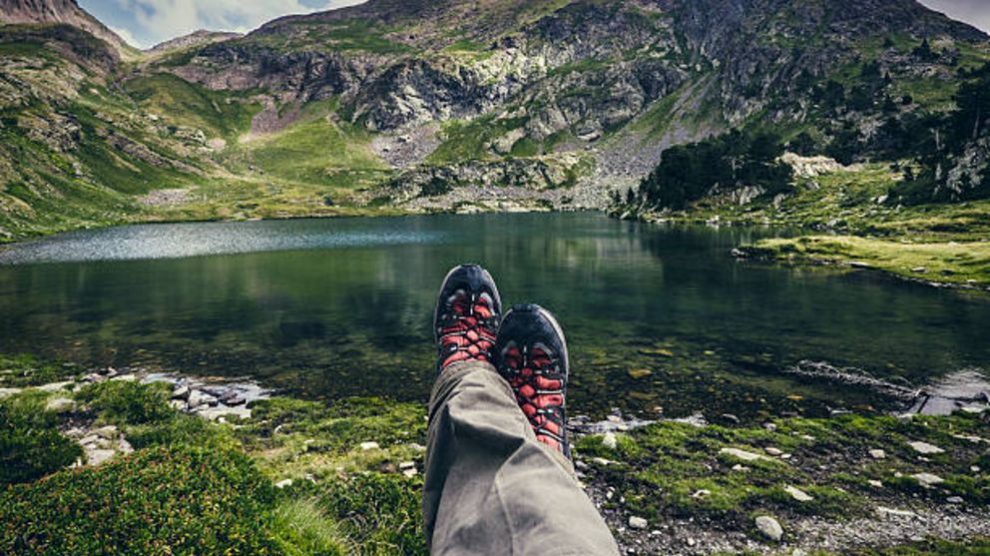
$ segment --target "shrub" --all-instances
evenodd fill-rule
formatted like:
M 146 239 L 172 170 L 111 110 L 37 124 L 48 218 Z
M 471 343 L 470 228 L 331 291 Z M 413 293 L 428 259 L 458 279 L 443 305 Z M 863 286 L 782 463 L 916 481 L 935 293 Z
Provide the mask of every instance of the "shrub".
M 0 494 L 0 554 L 81 554 L 269 554 L 278 552 L 269 534 L 274 496 L 273 488 L 246 456 L 238 452 L 190 447 L 148 449 L 97 468 L 61 472 L 35 484 L 13 486 Z
M 98 412 L 103 419 L 114 424 L 137 424 L 161 422 L 174 417 L 176 412 L 168 404 L 168 387 L 165 383 L 146 384 L 124 381 L 108 381 L 89 385 L 78 392 L 76 398 Z
M 45 411 L 45 395 L 23 394 L 0 402 L 0 484 L 30 482 L 69 465 L 82 455 L 82 450 L 76 443 L 59 434 L 57 418 L 53 413 Z

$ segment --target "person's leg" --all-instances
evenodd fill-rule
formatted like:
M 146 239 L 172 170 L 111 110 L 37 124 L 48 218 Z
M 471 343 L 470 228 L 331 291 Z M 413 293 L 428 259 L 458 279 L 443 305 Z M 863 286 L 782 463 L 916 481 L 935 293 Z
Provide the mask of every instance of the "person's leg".
M 608 528 L 574 477 L 572 465 L 560 448 L 566 449 L 566 435 L 546 425 L 534 432 L 535 424 L 519 407 L 528 392 L 522 385 L 515 392 L 492 364 L 491 326 L 497 326 L 497 319 L 486 319 L 490 312 L 497 317 L 501 306 L 491 277 L 476 270 L 459 274 L 454 270 L 441 291 L 437 314 L 437 334 L 441 357 L 440 372 L 431 397 L 424 502 L 425 529 L 433 554 L 472 554 L 613 555 L 619 553 Z M 566 348 L 559 355 L 566 357 Z

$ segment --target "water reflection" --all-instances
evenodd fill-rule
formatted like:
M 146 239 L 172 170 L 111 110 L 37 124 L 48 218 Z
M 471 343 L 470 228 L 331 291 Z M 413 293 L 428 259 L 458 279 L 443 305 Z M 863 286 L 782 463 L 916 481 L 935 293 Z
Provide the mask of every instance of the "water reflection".
M 595 214 L 495 215 L 145 226 L 72 234 L 0 251 L 0 352 L 33 352 L 94 364 L 141 364 L 200 373 L 260 376 L 277 385 L 322 397 L 381 392 L 404 399 L 424 399 L 431 381 L 433 360 L 429 322 L 436 289 L 447 268 L 461 261 L 479 261 L 494 271 L 507 302 L 538 301 L 557 312 L 570 337 L 575 369 L 573 405 L 597 412 L 614 403 L 639 411 L 661 406 L 670 414 L 703 410 L 757 416 L 771 407 L 813 413 L 829 406 L 876 403 L 859 393 L 800 383 L 773 371 L 799 359 L 820 359 L 918 382 L 965 367 L 988 368 L 990 349 L 983 336 L 990 327 L 990 306 L 985 299 L 894 283 L 868 275 L 842 275 L 818 269 L 799 270 L 738 263 L 727 254 L 733 246 L 771 232 L 765 230 L 661 227 L 610 220 Z M 650 369 L 648 378 L 630 379 L 629 369 Z

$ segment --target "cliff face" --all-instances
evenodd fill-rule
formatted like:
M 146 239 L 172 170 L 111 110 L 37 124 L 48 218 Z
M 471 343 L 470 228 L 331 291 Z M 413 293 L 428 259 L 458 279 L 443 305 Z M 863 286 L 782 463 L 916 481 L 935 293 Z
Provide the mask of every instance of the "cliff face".
M 117 51 L 122 53 L 131 50 L 119 36 L 79 6 L 75 0 L 0 0 L 0 23 L 66 24 L 81 29 L 112 45 Z
M 70 27 L 0 28 L 0 43 L 23 41 L 58 50 L 71 68 L 114 68 L 96 79 L 117 108 L 138 107 L 133 117 L 100 119 L 101 134 L 78 134 L 113 148 L 124 143 L 114 131 L 126 130 L 140 144 L 159 144 L 146 152 L 131 145 L 119 163 L 125 168 L 135 152 L 154 168 L 175 167 L 171 162 L 192 153 L 192 167 L 219 165 L 235 173 L 251 172 L 316 187 L 331 183 L 365 192 L 348 197 L 355 202 L 412 202 L 437 208 L 467 201 L 465 192 L 487 180 L 526 189 L 552 206 L 602 206 L 610 189 L 634 184 L 657 164 L 663 149 L 735 128 L 762 127 L 793 135 L 806 130 L 818 149 L 846 140 L 883 146 L 883 130 L 903 127 L 949 109 L 962 72 L 990 60 L 988 37 L 975 29 L 931 11 L 912 0 L 373 0 L 351 8 L 274 20 L 245 36 L 199 33 L 164 44 L 132 63 L 115 64 L 113 53 L 81 41 L 52 38 Z M 37 78 L 29 96 L 18 83 L 33 75 L 20 60 L 4 74 L 12 98 L 28 106 L 40 97 L 45 121 L 74 117 L 88 79 L 55 79 L 59 93 Z M 0 0 L 3 21 L 69 24 L 106 38 L 108 31 L 70 0 Z M 286 153 L 314 171 L 304 175 L 282 163 Z M 266 152 L 258 137 L 278 146 L 278 157 Z M 346 142 L 309 140 L 314 132 L 330 139 L 346 135 Z M 360 172 L 347 174 L 351 160 L 362 160 Z M 897 157 L 876 147 L 865 156 Z M 410 187 L 395 188 L 396 175 Z M 93 122 L 109 112 L 96 109 Z

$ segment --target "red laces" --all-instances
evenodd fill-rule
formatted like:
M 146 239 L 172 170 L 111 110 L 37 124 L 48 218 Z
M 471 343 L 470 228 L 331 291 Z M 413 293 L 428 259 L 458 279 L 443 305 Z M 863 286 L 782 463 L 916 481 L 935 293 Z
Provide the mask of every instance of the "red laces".
M 511 343 L 502 353 L 504 365 L 508 367 L 508 381 L 516 395 L 517 401 L 530 422 L 538 440 L 559 451 L 563 451 L 563 444 L 565 434 L 563 424 L 564 392 L 564 382 L 552 352 L 542 344 L 538 343 L 533 346 L 524 346 L 520 348 Z
M 457 290 L 447 301 L 450 311 L 446 326 L 439 327 L 439 338 L 441 358 L 440 369 L 442 370 L 451 364 L 460 361 L 473 360 L 490 362 L 492 349 L 496 339 L 494 316 L 494 303 L 490 295 L 484 292 L 471 296 L 462 290 Z

